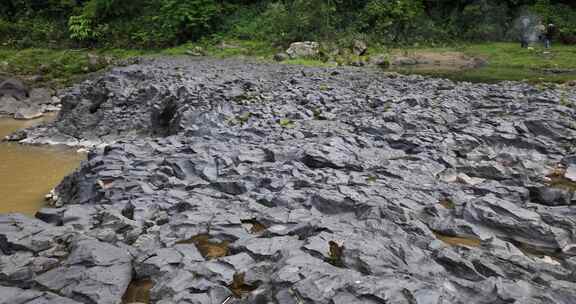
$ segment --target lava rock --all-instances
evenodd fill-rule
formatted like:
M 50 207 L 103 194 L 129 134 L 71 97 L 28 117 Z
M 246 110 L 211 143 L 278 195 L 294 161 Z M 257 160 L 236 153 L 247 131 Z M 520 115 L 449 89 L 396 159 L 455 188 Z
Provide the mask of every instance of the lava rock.
M 576 110 L 559 104 L 561 98 L 576 99 L 576 93 L 553 88 L 537 89 L 525 83 L 476 84 L 350 68 L 333 69 L 187 57 L 146 59 L 113 69 L 61 92 L 62 109 L 55 122 L 25 130 L 24 143 L 61 143 L 94 147 L 80 167 L 55 187 L 56 210 L 41 210 L 35 220 L 19 215 L 0 215 L 0 285 L 29 290 L 42 299 L 53 295 L 85 303 L 118 303 L 131 280 L 147 282 L 152 303 L 221 303 L 238 295 L 242 303 L 501 303 L 576 303 L 573 270 L 576 240 L 569 172 L 550 168 L 568 168 L 572 162 L 570 143 L 576 132 L 568 122 L 576 119 Z
M 77 301 L 59 296 L 56 294 L 49 292 L 38 291 L 26 289 L 22 289 L 15 287 L 10 287 L 0 286 L 0 304 L 29 304 L 33 303 L 52 304 L 79 304 L 84 302 Z
M 42 286 L 65 296 L 82 301 L 91 301 L 95 303 L 119 303 L 131 280 L 132 275 L 131 256 L 125 251 L 112 245 L 93 240 L 88 239 L 75 241 L 70 254 L 62 266 L 51 270 L 35 278 L 35 282 Z

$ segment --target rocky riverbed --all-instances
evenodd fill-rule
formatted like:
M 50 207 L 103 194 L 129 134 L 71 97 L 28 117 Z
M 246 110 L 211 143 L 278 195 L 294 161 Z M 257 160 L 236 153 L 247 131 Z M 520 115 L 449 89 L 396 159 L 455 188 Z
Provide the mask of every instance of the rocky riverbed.
M 5 79 L 0 76 L 0 117 L 8 117 L 20 120 L 30 120 L 40 118 L 46 113 L 59 111 L 60 107 L 60 102 L 52 89 L 46 88 L 29 88 L 23 83 L 17 79 L 9 78 Z
M 537 88 L 523 83 L 474 84 L 353 69 L 326 69 L 227 61 L 180 59 L 158 59 L 120 68 L 61 93 L 62 109 L 56 122 L 19 132 L 9 138 L 26 143 L 56 143 L 95 147 L 80 168 L 57 187 L 52 208 L 41 209 L 34 219 L 15 214 L 0 215 L 0 303 L 120 303 L 129 286 L 152 286 L 140 297 L 131 295 L 129 300 L 156 303 L 258 303 L 303 304 L 403 303 L 408 304 L 496 303 L 541 304 L 576 303 L 576 195 L 576 153 L 576 93 L 573 89 Z

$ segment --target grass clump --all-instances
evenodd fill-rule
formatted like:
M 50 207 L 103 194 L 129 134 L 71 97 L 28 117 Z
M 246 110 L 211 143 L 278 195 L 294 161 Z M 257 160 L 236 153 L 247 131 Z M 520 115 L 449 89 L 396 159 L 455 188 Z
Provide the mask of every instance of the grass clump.
M 317 59 L 313 59 L 301 58 L 299 59 L 290 59 L 283 62 L 285 64 L 294 65 L 298 65 L 310 67 L 337 67 L 339 63 L 333 62 L 325 62 Z
M 46 82 L 53 82 L 57 84 L 65 85 L 70 83 L 74 76 L 95 71 L 103 67 L 104 63 L 90 64 L 88 53 L 85 51 L 63 50 L 36 49 L 14 50 L 0 49 L 0 69 L 3 73 L 27 76 L 37 75 L 41 75 Z
M 447 78 L 459 81 L 484 82 L 490 83 L 507 80 L 526 81 L 537 84 L 572 81 L 576 79 L 576 47 L 564 45 L 556 45 L 551 49 L 536 47 L 529 49 L 522 49 L 515 43 L 486 43 L 466 44 L 449 47 L 391 49 L 376 45 L 370 46 L 366 56 L 345 55 L 323 56 L 312 58 L 288 59 L 282 64 L 332 68 L 344 65 L 365 65 L 372 57 L 383 56 L 390 59 L 392 55 L 399 56 L 413 57 L 423 52 L 443 56 L 450 53 L 486 60 L 486 64 L 479 68 L 457 68 L 451 69 L 441 65 L 394 67 L 393 71 L 410 74 L 421 74 Z M 78 80 L 85 74 L 94 72 L 116 62 L 136 57 L 173 56 L 206 56 L 218 58 L 249 58 L 259 60 L 271 61 L 275 54 L 285 49 L 273 45 L 269 42 L 235 39 L 212 38 L 196 42 L 190 42 L 166 49 L 123 49 L 119 48 L 99 49 L 82 49 L 66 50 L 35 48 L 21 49 L 0 48 L 0 73 L 26 77 L 40 74 L 45 82 L 57 87 L 69 85 Z M 572 106 L 565 97 L 560 104 Z M 325 86 L 320 86 L 319 91 L 330 89 Z
M 340 245 L 334 241 L 330 241 L 329 244 L 328 262 L 334 266 L 339 267 L 344 267 L 344 252 L 345 248 L 343 244 L 341 245 Z
M 447 209 L 455 209 L 456 207 L 455 203 L 451 200 L 447 198 L 445 198 L 441 200 L 440 199 L 439 204 L 442 206 Z
M 278 123 L 281 127 L 286 129 L 290 128 L 294 128 L 295 127 L 295 123 L 291 120 L 286 118 L 283 118 L 279 120 Z
M 553 82 L 560 83 L 576 79 L 576 48 L 568 45 L 556 45 L 549 49 L 545 49 L 540 46 L 534 46 L 528 49 L 522 48 L 516 43 L 502 42 L 466 44 L 452 47 L 432 48 L 421 48 L 417 50 L 436 53 L 455 52 L 461 52 L 468 56 L 486 60 L 486 65 L 482 67 L 451 71 L 452 70 L 443 71 L 436 69 L 431 69 L 422 71 L 407 69 L 401 72 L 415 73 L 448 78 L 455 80 L 477 82 L 486 82 L 490 83 L 509 80 L 516 81 L 526 81 L 533 83 Z

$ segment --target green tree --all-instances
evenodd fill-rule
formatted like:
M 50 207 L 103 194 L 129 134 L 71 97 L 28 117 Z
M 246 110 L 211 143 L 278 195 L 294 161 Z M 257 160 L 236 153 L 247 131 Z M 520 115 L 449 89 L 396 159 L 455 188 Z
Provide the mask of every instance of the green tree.
M 160 4 L 159 15 L 154 19 L 160 23 L 166 33 L 173 34 L 175 39 L 179 42 L 191 39 L 197 39 L 201 37 L 212 30 L 215 25 L 220 13 L 220 6 L 215 0 L 189 0 L 185 1 L 179 0 L 160 0 Z

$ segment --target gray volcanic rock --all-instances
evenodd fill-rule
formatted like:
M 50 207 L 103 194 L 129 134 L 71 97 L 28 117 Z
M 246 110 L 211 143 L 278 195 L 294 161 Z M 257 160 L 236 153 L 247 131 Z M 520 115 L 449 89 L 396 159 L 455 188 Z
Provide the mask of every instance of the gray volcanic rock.
M 16 119 L 25 120 L 33 119 L 41 117 L 46 112 L 51 112 L 59 110 L 59 99 L 53 98 L 53 94 L 52 90 L 41 88 L 36 88 L 29 90 L 20 82 L 16 80 L 7 80 L 0 83 L 0 115 L 5 116 L 10 116 Z
M 3 304 L 78 304 L 83 303 L 66 298 L 57 295 L 53 293 L 48 292 L 44 292 L 32 290 L 27 290 L 14 287 L 8 287 L 0 286 L 0 303 Z
M 0 96 L 0 115 L 12 115 L 17 112 L 20 107 L 23 103 L 19 100 L 10 95 L 8 96 Z
M 356 69 L 327 69 L 190 58 L 186 59 L 158 59 L 113 70 L 99 78 L 75 86 L 62 95 L 63 109 L 55 123 L 26 130 L 24 142 L 103 146 L 90 152 L 86 161 L 56 188 L 56 210 L 43 210 L 36 216 L 46 222 L 13 215 L 0 217 L 1 285 L 50 292 L 84 303 L 117 303 L 130 280 L 151 280 L 151 303 L 222 303 L 237 296 L 234 303 L 437 303 L 575 303 L 576 215 L 571 171 L 553 173 L 560 162 L 566 167 L 573 163 L 576 111 L 559 100 L 576 101 L 576 91 L 567 89 L 539 90 L 524 83 L 474 84 Z
M 4 96 L 5 97 L 12 97 L 18 100 L 23 100 L 29 96 L 29 90 L 25 84 L 20 81 L 16 79 L 8 78 L 10 79 L 0 80 L 0 97 Z
M 13 300 L 5 303 L 119 303 L 127 288 L 132 276 L 132 258 L 128 252 L 113 245 L 83 236 L 81 231 L 75 230 L 72 226 L 56 227 L 38 220 L 30 219 L 20 215 L 11 214 L 0 216 L 0 282 L 16 288 L 7 288 L 0 286 L 0 298 Z M 26 292 L 20 292 L 18 288 L 26 288 Z
M 69 255 L 63 265 L 48 271 L 36 277 L 34 281 L 41 286 L 58 293 L 83 302 L 109 304 L 118 303 L 124 294 L 131 280 L 132 272 L 131 257 L 126 251 L 112 245 L 93 240 L 80 240 L 74 241 Z

